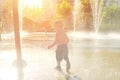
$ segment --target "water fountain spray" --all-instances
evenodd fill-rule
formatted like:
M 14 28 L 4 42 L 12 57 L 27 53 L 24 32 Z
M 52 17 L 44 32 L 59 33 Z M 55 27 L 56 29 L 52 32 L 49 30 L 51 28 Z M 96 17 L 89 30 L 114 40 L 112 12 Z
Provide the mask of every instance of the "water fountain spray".
M 77 18 L 77 14 L 80 2 L 80 0 L 75 0 L 74 3 L 73 16 L 73 22 L 74 32 L 76 32 L 76 28 Z
M 98 33 L 100 27 L 102 22 L 103 16 L 104 4 L 104 0 L 90 0 L 92 9 L 93 19 L 93 26 L 94 24 L 95 33 Z

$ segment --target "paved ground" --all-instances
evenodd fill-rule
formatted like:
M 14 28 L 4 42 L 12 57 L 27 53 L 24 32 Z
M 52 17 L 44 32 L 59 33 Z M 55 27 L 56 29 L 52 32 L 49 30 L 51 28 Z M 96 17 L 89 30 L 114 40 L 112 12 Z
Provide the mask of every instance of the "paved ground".
M 71 70 L 72 74 L 76 75 L 81 80 L 120 80 L 120 58 L 119 60 L 120 55 L 119 52 L 115 51 L 114 53 L 110 51 L 106 51 L 106 53 L 102 53 L 102 51 L 97 51 L 93 53 L 92 52 L 94 51 L 88 50 L 81 50 L 77 51 L 73 49 L 69 51 L 71 54 L 69 55 L 71 63 Z M 23 51 L 22 52 L 23 58 L 27 63 L 27 65 L 24 69 L 24 79 L 22 80 L 64 80 L 64 78 L 59 74 L 57 72 L 54 68 L 56 65 L 54 50 L 55 49 L 49 50 L 48 50 L 44 48 L 25 48 L 21 50 Z M 16 57 L 15 50 L 8 50 L 4 51 L 1 51 L 0 58 L 0 80 L 16 80 L 17 74 L 15 67 L 12 65 L 14 60 L 16 60 Z M 65 71 L 65 63 L 63 60 L 62 65 L 63 71 Z
M 115 50 L 108 46 L 102 47 L 101 46 L 101 45 L 98 40 L 97 44 L 93 44 L 96 46 L 91 48 L 93 41 L 89 40 L 85 40 L 81 41 L 77 40 L 79 41 L 75 41 L 76 43 L 75 45 L 74 41 L 69 44 L 69 56 L 71 64 L 71 74 L 72 74 L 80 79 L 69 79 L 72 80 L 120 80 L 120 53 L 119 46 L 116 50 L 116 46 L 115 44 Z M 23 70 L 24 78 L 21 80 L 65 80 L 65 78 L 58 72 L 53 68 L 56 66 L 55 54 L 54 52 L 55 48 L 48 50 L 46 45 L 51 44 L 49 43 L 53 41 L 39 41 L 39 39 L 35 40 L 30 39 L 26 38 L 28 39 L 23 40 L 22 47 L 22 54 L 23 60 L 25 60 L 27 64 L 26 67 L 25 66 Z M 15 67 L 14 68 L 13 63 L 16 59 L 16 52 L 14 46 L 14 39 L 10 39 L 6 41 L 4 40 L 1 45 L 3 45 L 0 49 L 0 80 L 17 80 L 17 71 Z M 64 72 L 65 74 L 65 62 L 63 61 L 61 65 Z M 109 45 L 109 44 L 104 41 L 102 43 Z M 83 46 L 82 47 L 78 45 L 76 45 L 81 43 Z M 86 44 L 82 44 L 84 43 L 86 43 Z M 98 46 L 97 48 L 95 47 Z

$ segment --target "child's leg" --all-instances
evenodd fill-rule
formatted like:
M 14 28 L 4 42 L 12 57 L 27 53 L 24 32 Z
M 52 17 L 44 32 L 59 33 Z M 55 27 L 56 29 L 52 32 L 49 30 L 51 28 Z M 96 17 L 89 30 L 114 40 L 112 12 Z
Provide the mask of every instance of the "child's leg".
M 60 63 L 62 62 L 57 58 L 56 59 L 58 68 L 59 67 L 62 65 Z
M 60 71 L 61 71 L 61 63 L 60 65 L 61 61 L 60 59 L 56 57 L 57 64 L 56 69 Z
M 61 64 L 60 63 L 62 62 L 57 60 L 57 67 L 61 68 Z
M 68 55 L 68 49 L 66 45 L 65 46 L 63 52 L 64 50 L 63 54 L 64 52 L 64 59 L 66 62 L 66 70 L 69 70 L 70 68 L 70 63 Z
M 56 69 L 61 70 L 61 64 L 60 64 L 62 60 L 62 58 L 61 53 L 59 49 L 57 49 L 56 52 L 56 58 L 57 64 Z
M 65 58 L 66 64 L 66 70 L 69 70 L 70 68 L 70 62 L 68 57 Z

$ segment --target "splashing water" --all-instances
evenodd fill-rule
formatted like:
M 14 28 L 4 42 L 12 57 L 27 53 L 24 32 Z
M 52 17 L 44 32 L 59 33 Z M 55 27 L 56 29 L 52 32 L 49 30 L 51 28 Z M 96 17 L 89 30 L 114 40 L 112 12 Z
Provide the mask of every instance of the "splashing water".
M 100 32 L 99 31 L 99 29 L 101 25 L 103 18 L 104 4 L 104 0 L 90 0 L 90 2 L 92 10 L 93 20 L 93 24 L 95 32 L 96 33 Z M 79 7 L 81 3 L 80 4 L 81 0 L 75 0 L 74 3 L 73 17 L 73 21 L 74 23 L 73 28 L 74 26 L 74 32 L 76 32 L 76 27 L 77 25 L 76 26 L 77 20 L 77 15 L 78 17 L 77 13 L 78 14 Z
M 103 17 L 104 4 L 104 0 L 90 0 L 92 9 L 93 18 L 93 22 L 94 28 L 96 33 L 98 33 L 100 25 L 101 25 Z
M 74 5 L 73 16 L 73 22 L 74 32 L 76 32 L 76 28 L 77 16 L 78 9 L 80 4 L 80 0 L 76 0 L 74 1 Z

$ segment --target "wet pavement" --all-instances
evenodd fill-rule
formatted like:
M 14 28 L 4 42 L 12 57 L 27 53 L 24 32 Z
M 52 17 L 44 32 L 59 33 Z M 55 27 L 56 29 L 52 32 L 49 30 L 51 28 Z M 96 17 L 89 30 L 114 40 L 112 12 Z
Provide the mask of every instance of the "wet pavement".
M 67 80 L 120 80 L 120 53 L 119 40 L 108 40 L 109 41 L 101 40 L 97 40 L 97 42 L 96 44 L 93 40 L 87 39 L 84 39 L 80 40 L 71 40 L 69 44 L 69 56 L 71 64 L 71 68 L 70 73 L 71 71 L 71 76 L 75 76 L 79 78 L 70 79 L 70 78 Z M 49 50 L 47 49 L 47 45 L 48 45 L 53 41 L 51 40 L 43 40 L 39 39 L 35 40 L 35 38 L 31 37 L 33 38 L 24 38 L 22 42 L 22 56 L 26 63 L 26 67 L 23 68 L 23 75 L 24 75 L 22 80 L 66 80 L 63 75 L 62 75 L 57 71 L 53 68 L 56 66 L 55 53 L 55 47 Z M 9 45 L 4 43 L 0 44 L 5 46 L 1 46 L 0 55 L 0 80 L 17 80 L 17 69 L 13 64 L 13 63 L 16 59 L 16 52 L 14 48 L 14 39 L 10 39 L 8 44 L 12 46 L 6 46 Z M 63 72 L 67 75 L 66 70 L 65 72 L 66 65 L 65 61 L 62 61 L 62 66 Z M 112 41 L 115 43 L 111 45 L 110 41 L 112 42 Z M 3 43 L 5 41 L 4 39 Z M 8 43 L 8 38 L 7 41 Z

